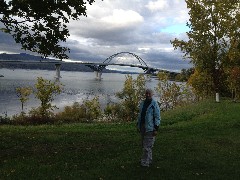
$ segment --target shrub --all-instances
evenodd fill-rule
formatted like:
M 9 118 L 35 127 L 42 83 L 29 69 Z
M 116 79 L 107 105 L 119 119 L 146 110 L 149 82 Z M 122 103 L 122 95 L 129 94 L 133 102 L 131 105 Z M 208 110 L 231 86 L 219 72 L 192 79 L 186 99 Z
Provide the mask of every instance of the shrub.
M 177 84 L 176 82 L 172 82 L 168 80 L 168 75 L 169 74 L 160 72 L 159 74 L 158 72 L 158 77 L 159 81 L 157 86 L 155 89 L 158 94 L 159 94 L 160 98 L 160 104 L 161 110 L 165 111 L 171 109 L 175 108 L 175 107 L 193 102 L 196 99 L 194 94 L 191 88 L 186 84 Z
M 5 113 L 4 116 L 0 116 L 0 124 L 10 124 L 11 123 L 11 119 L 7 116 L 7 113 Z
M 16 87 L 16 91 L 18 98 L 19 96 L 19 99 L 21 102 L 22 113 L 24 113 L 23 109 L 24 105 L 25 102 L 26 104 L 27 100 L 28 102 L 29 96 L 32 92 L 32 88 L 30 87 L 18 87 L 17 89 Z
M 50 117 L 53 110 L 57 106 L 52 106 L 51 102 L 54 100 L 54 96 L 61 93 L 62 89 L 62 84 L 58 84 L 57 82 L 51 82 L 50 80 L 46 80 L 41 77 L 39 77 L 37 78 L 37 82 L 35 85 L 36 89 L 37 89 L 35 93 L 36 98 L 37 98 L 41 101 L 41 105 L 38 109 L 34 110 L 33 114 L 39 116 L 39 115 L 44 119 L 46 119 Z M 38 114 L 35 113 L 40 113 Z
M 138 108 L 141 101 L 142 100 L 145 98 L 145 88 L 146 80 L 143 74 L 140 74 L 135 81 L 132 76 L 128 75 L 127 74 L 123 89 L 122 91 L 116 94 L 118 98 L 120 98 L 122 101 L 120 103 L 122 107 L 119 109 L 121 110 L 119 115 L 125 120 L 123 121 L 132 121 L 136 120 L 138 114 L 139 108 Z
M 102 121 L 109 121 L 113 122 L 120 121 L 120 119 L 123 119 L 123 115 L 124 115 L 123 111 L 123 107 L 122 104 L 118 103 L 113 103 L 115 104 L 109 104 L 105 107 L 104 112 L 104 120 Z
M 68 122 L 66 123 L 73 122 L 85 122 L 86 120 L 86 108 L 82 105 L 77 102 L 76 102 L 71 106 L 66 106 L 63 111 L 56 114 L 56 121 L 61 122 Z
M 28 100 L 29 95 L 32 93 L 32 89 L 29 87 L 20 87 L 16 89 L 17 94 L 22 104 L 22 112 L 18 115 L 14 115 L 12 119 L 13 124 L 40 124 L 53 123 L 55 118 L 53 111 L 56 106 L 54 106 L 50 103 L 54 100 L 54 96 L 61 93 L 62 89 L 62 84 L 48 80 L 43 79 L 42 77 L 38 77 L 37 79 L 37 83 L 35 85 L 36 88 L 35 95 L 41 102 L 41 106 L 37 108 L 33 108 L 29 113 L 28 115 L 23 111 L 23 107 L 24 103 Z
M 49 124 L 53 124 L 55 121 L 55 117 L 53 113 L 52 116 L 46 117 L 44 118 L 40 115 L 39 108 L 34 109 L 30 110 L 29 115 L 28 115 L 24 113 L 20 113 L 19 115 L 15 115 L 12 117 L 11 124 L 16 125 L 32 125 Z
M 96 119 L 100 118 L 102 114 L 98 97 L 95 97 L 91 100 L 86 100 L 82 103 L 84 104 L 78 104 L 80 103 L 76 102 L 71 106 L 66 106 L 62 112 L 57 113 L 55 119 L 59 122 L 91 122 L 95 119 Z
M 91 100 L 87 100 L 83 102 L 83 106 L 85 107 L 86 111 L 86 118 L 90 120 L 91 121 L 100 117 L 102 113 L 101 110 L 99 101 L 99 97 L 95 97 Z

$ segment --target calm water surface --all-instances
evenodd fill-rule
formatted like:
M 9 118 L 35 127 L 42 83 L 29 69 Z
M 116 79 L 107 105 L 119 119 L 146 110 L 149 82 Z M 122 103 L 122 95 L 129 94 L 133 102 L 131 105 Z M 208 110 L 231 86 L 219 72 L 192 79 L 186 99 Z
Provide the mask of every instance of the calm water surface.
M 115 97 L 115 93 L 121 91 L 123 87 L 126 75 L 117 73 L 103 73 L 101 81 L 96 80 L 94 72 L 79 72 L 61 71 L 61 77 L 60 82 L 64 85 L 64 89 L 62 93 L 56 96 L 53 102 L 59 109 L 58 111 L 62 110 L 64 106 L 71 105 L 75 102 L 81 102 L 87 99 L 91 99 L 96 96 L 99 96 L 101 105 L 103 107 L 110 102 L 116 102 L 119 100 Z M 0 116 L 6 114 L 10 116 L 21 112 L 21 103 L 18 98 L 15 91 L 16 87 L 24 87 L 29 86 L 34 87 L 35 82 L 36 84 L 37 77 L 42 77 L 49 80 L 54 80 L 55 71 L 40 70 L 31 70 L 17 69 L 13 70 L 9 69 L 0 69 L 0 75 L 4 75 L 4 77 L 0 77 Z M 24 107 L 26 112 L 34 107 L 38 107 L 41 103 L 32 94 Z M 157 83 L 157 81 L 153 79 L 151 82 L 147 82 L 147 86 L 153 88 Z M 138 75 L 133 75 L 134 79 Z

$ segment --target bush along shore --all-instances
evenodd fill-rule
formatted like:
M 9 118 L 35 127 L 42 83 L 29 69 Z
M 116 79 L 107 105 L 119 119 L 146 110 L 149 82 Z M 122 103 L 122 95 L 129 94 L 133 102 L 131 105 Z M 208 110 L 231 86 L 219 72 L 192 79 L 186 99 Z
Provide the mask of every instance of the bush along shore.
M 139 158 L 141 155 L 140 136 L 136 131 L 136 126 L 135 122 L 121 123 L 76 123 L 56 125 L 20 126 L 16 126 L 4 125 L 0 126 L 0 152 L 1 164 L 0 169 L 1 179 L 239 179 L 240 169 L 240 159 L 239 155 L 240 143 L 240 115 L 239 111 L 240 107 L 240 103 L 235 103 L 225 100 L 220 103 L 216 103 L 211 101 L 203 101 L 184 107 L 179 107 L 173 110 L 163 112 L 161 124 L 154 148 L 154 160 L 153 165 L 149 168 L 143 168 L 139 166 Z
M 38 77 L 34 88 L 30 87 L 20 87 L 16 88 L 16 93 L 21 103 L 22 112 L 10 118 L 6 115 L 4 116 L 0 116 L 0 124 L 28 125 L 51 124 L 85 122 L 93 122 L 97 121 L 106 122 L 114 122 L 119 121 L 130 122 L 135 120 L 139 111 L 138 107 L 140 103 L 145 97 L 146 80 L 149 78 L 141 74 L 135 79 L 130 75 L 126 75 L 126 79 L 122 91 L 116 93 L 116 97 L 120 99 L 118 103 L 108 103 L 104 110 L 100 106 L 99 99 L 97 96 L 92 99 L 88 99 L 81 103 L 76 102 L 73 104 L 65 107 L 63 111 L 55 114 L 53 110 L 58 107 L 52 105 L 55 96 L 61 93 L 64 87 L 64 85 L 57 81 L 52 81 L 41 78 L 43 77 Z M 158 76 L 159 82 L 154 89 L 159 97 L 158 101 L 162 111 L 166 111 L 173 108 L 195 102 L 197 97 L 193 92 L 190 86 L 168 81 L 169 77 L 167 73 L 159 73 Z M 29 95 L 34 93 L 35 97 L 41 102 L 39 107 L 33 109 L 28 112 L 24 112 L 24 106 L 29 99 Z

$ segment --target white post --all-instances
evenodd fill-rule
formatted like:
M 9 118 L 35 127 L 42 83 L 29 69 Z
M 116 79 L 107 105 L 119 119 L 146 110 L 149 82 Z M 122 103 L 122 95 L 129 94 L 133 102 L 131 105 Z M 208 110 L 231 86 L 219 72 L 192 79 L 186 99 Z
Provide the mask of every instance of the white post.
M 219 103 L 219 92 L 218 91 L 219 91 L 219 88 L 217 88 L 217 90 L 216 90 L 217 92 L 216 92 L 216 102 Z M 216 72 L 215 73 L 217 73 L 217 76 L 219 75 L 219 64 L 216 64 L 215 70 L 216 69 Z M 218 83 L 219 83 L 219 79 L 218 79 Z M 219 77 L 218 78 L 219 78 Z
M 56 80 L 60 80 L 61 76 L 60 75 L 60 70 L 61 64 L 55 64 L 56 72 L 55 78 Z
M 216 93 L 216 102 L 219 102 L 219 93 Z

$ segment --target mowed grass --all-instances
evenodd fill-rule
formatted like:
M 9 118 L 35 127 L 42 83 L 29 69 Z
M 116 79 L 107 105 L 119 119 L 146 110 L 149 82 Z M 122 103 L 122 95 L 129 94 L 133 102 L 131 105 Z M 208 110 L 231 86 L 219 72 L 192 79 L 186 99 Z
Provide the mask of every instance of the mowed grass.
M 106 124 L 102 123 L 90 124 L 75 124 L 53 125 L 29 126 L 0 126 L 0 179 L 225 179 L 240 179 L 240 104 L 227 101 L 223 101 L 219 103 L 209 101 L 205 101 L 186 107 L 182 107 L 168 112 L 162 113 L 162 122 L 153 151 L 154 164 L 148 168 L 144 168 L 140 166 L 139 161 L 141 154 L 140 138 L 136 130 L 136 123 L 122 123 Z

